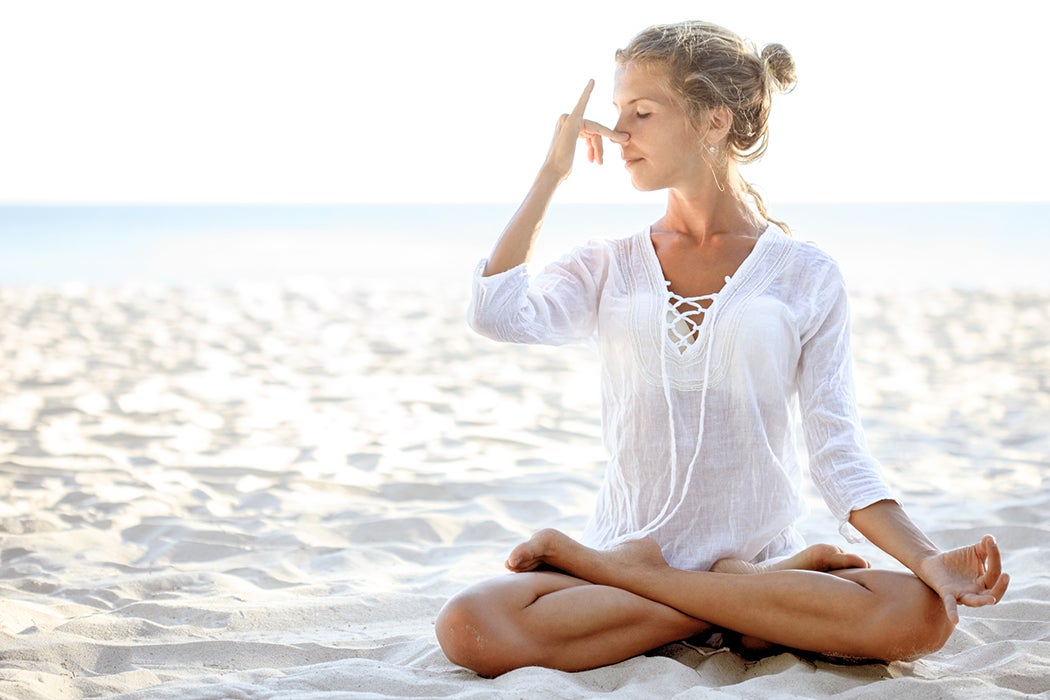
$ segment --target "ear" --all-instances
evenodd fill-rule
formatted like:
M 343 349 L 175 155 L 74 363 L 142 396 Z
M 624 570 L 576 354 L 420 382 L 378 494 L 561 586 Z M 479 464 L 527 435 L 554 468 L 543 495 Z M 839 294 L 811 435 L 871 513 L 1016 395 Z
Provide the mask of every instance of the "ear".
M 733 116 L 731 111 L 725 105 L 710 108 L 708 111 L 708 130 L 704 140 L 707 145 L 713 145 L 718 144 L 725 140 L 733 124 Z

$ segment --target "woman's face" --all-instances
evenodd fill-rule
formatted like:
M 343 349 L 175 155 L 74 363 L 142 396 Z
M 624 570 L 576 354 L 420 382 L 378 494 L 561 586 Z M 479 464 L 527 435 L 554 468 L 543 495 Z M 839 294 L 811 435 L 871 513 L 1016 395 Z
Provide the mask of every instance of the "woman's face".
M 613 102 L 620 115 L 614 129 L 630 134 L 630 140 L 621 145 L 622 155 L 634 186 L 639 190 L 648 191 L 668 188 L 693 189 L 703 183 L 707 167 L 700 150 L 704 147 L 700 134 L 692 124 L 680 99 L 669 90 L 662 67 L 628 63 L 617 68 L 615 77 Z

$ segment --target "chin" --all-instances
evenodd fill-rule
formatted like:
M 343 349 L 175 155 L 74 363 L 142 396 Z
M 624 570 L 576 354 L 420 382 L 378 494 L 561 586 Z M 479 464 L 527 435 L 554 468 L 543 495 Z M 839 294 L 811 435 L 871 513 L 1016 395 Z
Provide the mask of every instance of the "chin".
M 637 190 L 643 192 L 648 192 L 661 190 L 666 188 L 665 186 L 648 182 L 632 177 L 631 182 L 632 186 Z
M 666 189 L 668 185 L 658 177 L 653 177 L 654 173 L 647 173 L 638 169 L 628 171 L 632 186 L 637 190 L 643 192 L 648 192 Z

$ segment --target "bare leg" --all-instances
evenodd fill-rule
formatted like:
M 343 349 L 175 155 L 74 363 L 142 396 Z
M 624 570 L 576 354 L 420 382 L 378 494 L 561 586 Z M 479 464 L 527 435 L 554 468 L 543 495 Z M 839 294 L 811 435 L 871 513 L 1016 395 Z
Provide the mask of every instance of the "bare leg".
M 690 572 L 673 569 L 664 562 L 658 546 L 650 540 L 638 540 L 603 553 L 589 548 L 556 531 L 545 530 L 513 550 L 507 564 L 514 570 L 526 571 L 545 562 L 582 579 L 623 589 L 674 608 L 685 614 L 775 644 L 828 655 L 889 660 L 915 658 L 941 647 L 953 629 L 937 596 L 913 575 L 895 572 L 857 569 L 828 573 L 794 570 L 765 572 L 747 577 L 713 572 Z
M 847 569 L 868 568 L 870 563 L 858 555 L 844 552 L 841 548 L 828 544 L 815 544 L 788 558 L 773 564 L 755 564 L 737 559 L 721 559 L 712 566 L 711 571 L 720 573 L 739 574 L 748 574 L 765 573 L 773 571 L 799 570 L 829 572 Z
M 561 572 L 528 572 L 494 579 L 474 586 L 447 602 L 436 622 L 436 632 L 442 648 L 451 660 L 489 677 L 526 665 L 540 665 L 565 670 L 579 670 L 617 662 L 668 643 L 712 631 L 715 627 L 664 605 L 615 587 L 596 585 Z M 777 566 L 821 570 L 847 565 L 867 566 L 865 561 L 854 555 L 845 555 L 830 545 L 816 545 Z M 767 652 L 777 647 L 755 637 L 741 635 L 730 637 L 732 647 L 742 653 Z M 725 560 L 727 569 L 756 574 L 758 568 L 737 567 L 734 560 Z
M 848 569 L 869 568 L 870 564 L 859 555 L 845 552 L 839 547 L 829 544 L 815 544 L 788 558 L 771 564 L 756 564 L 739 559 L 729 558 L 719 560 L 712 566 L 711 571 L 719 573 L 736 574 L 754 574 L 790 570 L 801 570 L 825 572 L 834 572 Z M 726 630 L 723 635 L 727 645 L 736 652 L 750 658 L 758 658 L 787 650 L 784 646 L 769 643 L 764 640 Z
M 559 572 L 544 571 L 514 574 L 484 582 L 474 586 L 448 601 L 436 620 L 436 634 L 443 650 L 450 660 L 486 676 L 494 676 L 519 667 L 537 665 L 563 670 L 582 670 L 618 662 L 649 650 L 711 629 L 710 625 L 664 605 L 615 587 L 596 585 Z

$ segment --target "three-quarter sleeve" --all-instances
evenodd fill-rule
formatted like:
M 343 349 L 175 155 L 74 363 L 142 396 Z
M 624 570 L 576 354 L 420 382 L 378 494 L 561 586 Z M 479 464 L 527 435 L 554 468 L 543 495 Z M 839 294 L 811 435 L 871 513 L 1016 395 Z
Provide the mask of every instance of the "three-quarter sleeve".
M 577 248 L 531 277 L 526 266 L 522 265 L 488 277 L 483 276 L 486 260 L 478 264 L 473 280 L 471 301 L 468 311 L 468 324 L 480 334 L 498 341 L 555 345 L 587 341 L 594 335 L 597 322 L 600 293 L 607 274 L 610 257 L 608 246 L 600 242 Z
M 803 430 L 808 451 L 811 477 L 833 515 L 838 519 L 840 533 L 849 541 L 856 542 L 864 540 L 849 522 L 850 513 L 884 499 L 894 500 L 894 496 L 882 478 L 880 464 L 869 454 L 857 410 L 853 380 L 850 338 L 850 314 L 845 285 L 837 265 L 829 261 L 819 273 L 813 297 L 815 303 L 802 343 L 798 377 L 799 400 Z

